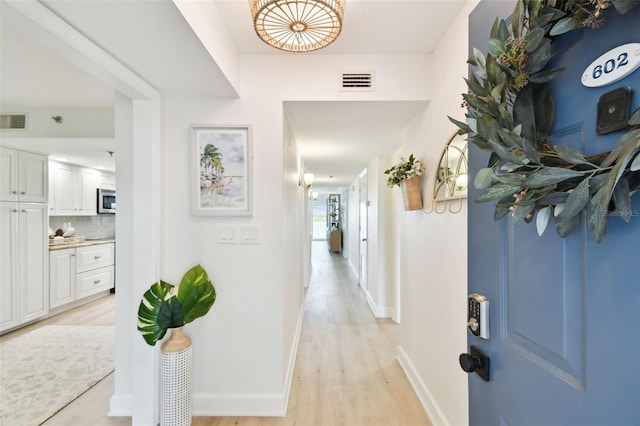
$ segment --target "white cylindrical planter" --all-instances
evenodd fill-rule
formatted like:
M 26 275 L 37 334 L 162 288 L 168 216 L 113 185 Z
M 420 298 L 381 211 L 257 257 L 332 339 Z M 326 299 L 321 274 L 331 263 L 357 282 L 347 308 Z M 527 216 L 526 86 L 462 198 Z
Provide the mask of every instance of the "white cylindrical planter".
M 169 339 L 162 344 L 160 366 L 161 371 L 160 380 L 160 392 L 161 426 L 191 426 L 192 414 L 192 351 L 191 340 L 182 333 L 182 328 L 173 328 Z

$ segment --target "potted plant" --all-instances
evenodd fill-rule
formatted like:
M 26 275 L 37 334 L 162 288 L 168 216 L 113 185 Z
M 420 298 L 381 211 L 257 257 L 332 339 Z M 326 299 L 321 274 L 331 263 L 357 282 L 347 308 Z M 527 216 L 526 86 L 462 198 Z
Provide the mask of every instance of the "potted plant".
M 421 162 L 411 154 L 406 161 L 402 156 L 399 162 L 384 172 L 385 174 L 389 175 L 387 182 L 387 186 L 391 187 L 396 186 L 401 186 L 404 205 L 404 210 L 415 210 L 422 209 L 422 201 L 419 178 L 423 173 L 425 169 Z
M 178 287 L 161 280 L 153 284 L 143 295 L 138 312 L 138 329 L 147 343 L 152 346 L 166 335 L 167 329 L 173 329 L 170 338 L 163 343 L 161 353 L 161 378 L 160 382 L 161 404 L 161 424 L 184 425 L 191 424 L 192 401 L 191 388 L 192 377 L 191 372 L 191 340 L 182 333 L 182 326 L 208 313 L 216 298 L 215 289 L 206 272 L 200 265 L 196 265 L 185 273 Z
M 156 342 L 164 337 L 168 329 L 176 329 L 206 314 L 215 302 L 216 296 L 215 288 L 209 279 L 207 273 L 200 265 L 196 265 L 185 273 L 178 287 L 161 280 L 153 284 L 144 294 L 138 310 L 138 329 L 142 334 L 144 339 L 149 345 L 154 346 Z

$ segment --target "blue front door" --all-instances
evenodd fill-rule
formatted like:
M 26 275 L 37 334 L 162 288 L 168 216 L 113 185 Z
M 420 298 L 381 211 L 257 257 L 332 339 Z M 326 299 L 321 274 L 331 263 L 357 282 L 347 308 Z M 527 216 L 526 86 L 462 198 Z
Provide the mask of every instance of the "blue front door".
M 469 293 L 481 293 L 489 299 L 490 338 L 485 340 L 469 334 L 468 343 L 477 347 L 490 357 L 490 381 L 485 381 L 476 374 L 469 374 L 470 425 L 548 425 L 555 426 L 584 425 L 623 426 L 640 424 L 640 194 L 632 195 L 632 216 L 629 224 L 618 217 L 609 217 L 606 235 L 600 245 L 592 239 L 583 216 L 577 230 L 566 238 L 559 238 L 551 224 L 541 237 L 537 235 L 535 223 L 513 222 L 510 215 L 497 222 L 493 220 L 493 203 L 478 204 L 473 201 L 481 192 L 472 188 L 469 195 L 469 257 L 468 279 Z M 634 93 L 631 111 L 640 107 L 640 70 L 613 84 L 600 88 L 584 88 L 580 82 L 580 76 L 590 62 L 611 48 L 627 43 L 640 42 L 640 6 L 623 16 L 607 10 L 605 25 L 597 30 L 579 30 L 557 40 L 555 64 L 567 68 L 551 85 L 557 108 L 553 131 L 553 144 L 570 145 L 586 154 L 608 151 L 623 132 L 598 136 L 595 130 L 597 101 L 602 94 L 618 87 L 629 86 Z M 496 16 L 507 17 L 513 9 L 513 2 L 481 2 L 470 17 L 470 47 L 485 48 L 491 26 Z M 470 172 L 473 176 L 478 170 L 487 166 L 488 154 L 470 146 Z

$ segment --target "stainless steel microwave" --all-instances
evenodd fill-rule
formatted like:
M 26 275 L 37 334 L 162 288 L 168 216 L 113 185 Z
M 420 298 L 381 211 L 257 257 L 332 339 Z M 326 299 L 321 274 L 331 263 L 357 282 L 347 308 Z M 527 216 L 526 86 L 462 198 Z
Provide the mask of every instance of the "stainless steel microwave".
M 116 194 L 115 190 L 97 188 L 97 212 L 105 214 L 116 214 Z

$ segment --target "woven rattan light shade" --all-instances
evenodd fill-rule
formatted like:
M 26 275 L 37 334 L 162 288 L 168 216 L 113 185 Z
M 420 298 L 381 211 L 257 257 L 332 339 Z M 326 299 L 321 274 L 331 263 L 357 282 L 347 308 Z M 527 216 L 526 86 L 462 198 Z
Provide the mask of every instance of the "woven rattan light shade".
M 337 38 L 341 31 L 344 12 L 344 0 L 249 0 L 255 30 L 259 37 L 268 44 L 281 50 L 292 52 L 309 52 L 323 48 L 330 44 Z

